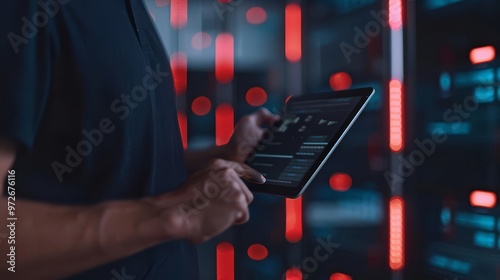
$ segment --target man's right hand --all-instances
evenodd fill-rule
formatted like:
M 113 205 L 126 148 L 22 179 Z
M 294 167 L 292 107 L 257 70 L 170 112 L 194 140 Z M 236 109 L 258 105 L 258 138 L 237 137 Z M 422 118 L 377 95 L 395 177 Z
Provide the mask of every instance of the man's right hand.
M 74 205 L 59 205 L 20 199 L 16 200 L 16 215 L 20 218 L 16 226 L 16 274 L 7 271 L 7 255 L 0 256 L 0 279 L 26 279 L 36 274 L 38 279 L 60 279 L 136 253 L 161 243 L 181 239 L 199 243 L 207 240 L 221 233 L 233 224 L 244 223 L 249 219 L 248 208 L 253 196 L 240 178 L 262 183 L 264 180 L 259 173 L 245 165 L 223 160 L 214 160 L 205 168 L 192 175 L 177 191 L 138 200 L 116 200 L 88 206 Z M 5 143 L 0 140 L 0 193 L 7 188 L 4 184 L 7 172 L 13 164 L 17 150 L 11 142 Z M 7 206 L 0 209 L 0 219 L 5 220 L 7 216 Z M 6 252 L 9 245 L 5 242 L 0 242 L 0 251 Z M 0 205 L 6 205 L 8 200 L 4 197 L 0 197 Z
M 154 203 L 159 206 L 168 204 L 169 220 L 174 222 L 180 230 L 176 231 L 179 239 L 185 239 L 197 243 L 204 242 L 221 233 L 234 224 L 241 224 L 247 222 L 249 218 L 248 205 L 253 201 L 253 196 L 241 178 L 260 184 L 265 183 L 265 178 L 257 171 L 244 164 L 220 159 L 216 159 L 210 162 L 208 166 L 189 177 L 187 181 L 177 191 L 163 195 L 153 199 Z

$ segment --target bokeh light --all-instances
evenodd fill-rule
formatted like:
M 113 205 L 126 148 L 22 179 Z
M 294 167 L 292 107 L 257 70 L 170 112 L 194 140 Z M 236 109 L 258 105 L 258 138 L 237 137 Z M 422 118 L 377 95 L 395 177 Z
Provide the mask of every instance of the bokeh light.
M 170 0 L 155 0 L 155 2 L 156 6 L 160 7 L 164 7 L 169 5 L 170 4 Z
M 259 7 L 253 7 L 249 9 L 246 14 L 246 18 L 249 23 L 254 25 L 258 25 L 264 23 L 267 19 L 267 13 L 263 8 Z
M 330 280 L 350 280 L 354 279 L 350 276 L 349 275 L 337 272 L 338 273 L 334 273 L 330 276 Z
M 332 189 L 336 191 L 344 192 L 350 189 L 352 185 L 352 179 L 350 175 L 346 173 L 342 173 L 338 172 L 340 173 L 333 173 L 329 179 L 329 184 Z
M 193 48 L 197 50 L 202 50 L 207 48 L 210 47 L 210 46 L 212 42 L 212 38 L 208 33 L 204 32 L 197 32 L 192 38 L 191 43 Z
M 258 261 L 265 259 L 268 255 L 268 251 L 266 247 L 260 244 L 254 244 L 250 246 L 249 247 L 247 251 L 248 256 L 252 259 Z
M 289 269 L 286 272 L 286 280 L 302 280 L 302 274 L 300 270 L 300 269 L 294 267 Z
M 261 106 L 266 103 L 267 99 L 267 94 L 265 90 L 263 88 L 259 87 L 253 87 L 248 90 L 245 97 L 248 104 L 255 107 Z
M 203 116 L 209 113 L 211 109 L 211 102 L 208 98 L 204 96 L 200 96 L 193 100 L 192 105 L 192 109 L 193 113 L 199 116 Z
M 348 89 L 352 86 L 352 81 L 351 77 L 348 73 L 344 72 L 339 72 L 331 75 L 330 80 L 329 79 L 330 86 L 333 90 L 338 91 Z

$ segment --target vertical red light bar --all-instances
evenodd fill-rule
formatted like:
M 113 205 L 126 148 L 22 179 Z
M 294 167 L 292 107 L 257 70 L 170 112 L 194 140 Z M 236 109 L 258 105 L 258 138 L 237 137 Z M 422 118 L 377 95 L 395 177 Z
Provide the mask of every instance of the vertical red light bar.
M 302 197 L 299 197 L 295 199 L 286 199 L 286 223 L 285 236 L 287 240 L 292 243 L 295 243 L 300 241 L 302 237 Z
M 185 113 L 183 112 L 178 112 L 178 120 L 183 146 L 184 149 L 187 149 L 187 117 Z
M 389 0 L 389 25 L 393 30 L 397 30 L 401 28 L 403 23 L 402 14 L 402 0 Z
M 172 54 L 170 60 L 172 71 L 174 82 L 174 87 L 177 95 L 185 94 L 187 87 L 187 57 L 185 53 L 181 52 L 177 52 Z
M 218 244 L 216 250 L 216 268 L 217 280 L 234 280 L 234 248 L 232 244 L 227 242 L 223 242 Z
M 186 0 L 171 0 L 170 21 L 172 27 L 175 28 L 181 28 L 187 24 L 188 12 L 187 14 L 188 6 L 188 1 Z
M 391 169 L 394 173 L 398 167 L 395 153 L 403 152 L 404 144 L 404 90 L 403 83 L 405 74 L 404 55 L 403 8 L 403 0 L 388 0 L 388 7 L 389 17 L 388 21 L 390 28 L 390 64 L 391 80 L 389 84 L 389 146 L 392 153 L 391 158 Z M 401 196 L 404 192 L 403 190 L 404 186 L 402 182 L 393 182 L 391 185 L 392 197 L 389 203 L 389 266 L 394 272 L 392 279 L 397 279 L 401 278 L 400 272 L 403 268 L 405 263 L 404 232 L 404 202 Z
M 285 13 L 285 52 L 287 60 L 291 62 L 297 62 L 301 60 L 302 54 L 302 11 L 300 5 L 295 3 L 291 3 L 286 6 Z
M 389 208 L 389 264 L 392 270 L 399 270 L 403 268 L 405 263 L 404 244 L 404 201 L 400 196 L 396 196 L 391 198 Z
M 219 146 L 226 144 L 229 140 L 233 132 L 234 124 L 234 111 L 233 107 L 229 104 L 220 104 L 216 109 L 215 115 L 216 121 L 216 145 Z
M 234 38 L 231 34 L 227 33 L 223 33 L 217 36 L 215 45 L 216 51 L 216 64 L 215 66 L 216 78 L 219 83 L 224 84 L 230 83 L 233 79 L 234 75 Z
M 389 119 L 390 149 L 394 152 L 401 152 L 404 146 L 403 135 L 404 128 L 403 125 L 403 91 L 401 82 L 397 80 L 392 80 L 389 85 Z

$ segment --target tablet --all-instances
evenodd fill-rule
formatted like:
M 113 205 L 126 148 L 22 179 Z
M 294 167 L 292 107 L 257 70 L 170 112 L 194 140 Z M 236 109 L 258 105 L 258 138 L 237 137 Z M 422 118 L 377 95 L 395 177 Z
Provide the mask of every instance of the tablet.
M 291 98 L 282 110 L 281 120 L 271 125 L 261 142 L 245 162 L 251 167 L 260 172 L 267 179 L 266 183 L 261 185 L 248 183 L 248 187 L 252 191 L 279 195 L 292 198 L 300 196 L 311 183 L 334 150 L 365 107 L 374 92 L 374 88 L 362 88 L 335 92 L 313 94 Z

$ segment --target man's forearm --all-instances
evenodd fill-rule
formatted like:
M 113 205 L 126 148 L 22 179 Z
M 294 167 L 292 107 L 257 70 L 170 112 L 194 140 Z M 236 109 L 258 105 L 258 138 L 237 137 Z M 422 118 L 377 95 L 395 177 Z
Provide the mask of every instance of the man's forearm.
M 177 232 L 182 225 L 173 212 L 169 210 L 168 206 L 159 208 L 149 199 L 144 200 L 111 202 L 87 207 L 78 207 L 60 206 L 28 201 L 16 201 L 15 244 L 8 244 L 7 239 L 0 239 L 1 256 L 0 273 L 0 279 L 24 279 L 28 276 L 36 275 L 38 279 L 53 279 L 65 277 L 140 251 L 146 248 L 171 239 L 177 238 Z M 15 246 L 15 258 L 16 262 L 15 273 L 8 271 L 7 255 L 12 246 Z M 0 221 L 7 222 L 7 200 L 3 197 L 0 202 Z M 0 233 L 4 233 L 6 229 L 3 225 Z

